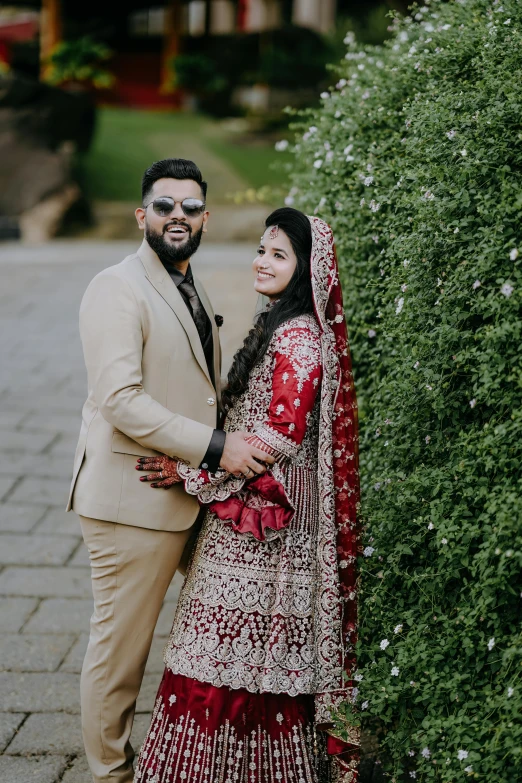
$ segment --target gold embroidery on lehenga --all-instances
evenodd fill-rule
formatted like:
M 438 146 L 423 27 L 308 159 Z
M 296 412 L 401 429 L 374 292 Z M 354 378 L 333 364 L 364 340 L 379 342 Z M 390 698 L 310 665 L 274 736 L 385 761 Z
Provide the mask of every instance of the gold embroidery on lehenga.
M 320 330 L 313 316 L 301 316 L 283 325 L 275 332 L 264 358 L 251 374 L 249 386 L 227 415 L 225 430 L 249 430 L 286 458 L 273 465 L 273 475 L 282 483 L 296 513 L 288 528 L 272 532 L 262 543 L 250 535 L 237 533 L 211 512 L 207 513 L 191 568 L 179 601 L 171 634 L 165 652 L 165 663 L 172 672 L 215 685 L 258 692 L 286 693 L 292 696 L 335 690 L 342 686 L 342 658 L 338 636 L 332 637 L 332 630 L 339 627 L 340 608 L 334 523 L 330 497 L 320 486 L 319 460 L 331 463 L 331 454 L 318 455 L 320 394 L 307 421 L 307 429 L 301 446 L 268 425 L 268 413 L 272 397 L 272 378 L 277 352 L 285 355 L 292 367 L 294 379 L 301 393 L 319 365 L 323 365 Z M 202 490 L 199 497 L 207 502 L 227 492 L 225 483 Z M 318 699 L 318 720 L 328 720 L 331 701 Z M 187 467 L 186 473 L 198 474 Z
M 303 783 L 320 783 L 315 769 L 316 761 L 313 756 L 313 739 L 311 726 L 293 725 L 290 734 L 281 730 L 278 737 L 259 726 L 255 729 L 241 735 L 228 721 L 212 732 L 195 722 L 189 711 L 173 723 L 165 713 L 164 704 L 160 696 L 156 702 L 149 731 L 140 753 L 139 763 L 134 778 L 135 783 L 170 783 L 181 780 L 191 783 L 276 783 L 281 780 Z

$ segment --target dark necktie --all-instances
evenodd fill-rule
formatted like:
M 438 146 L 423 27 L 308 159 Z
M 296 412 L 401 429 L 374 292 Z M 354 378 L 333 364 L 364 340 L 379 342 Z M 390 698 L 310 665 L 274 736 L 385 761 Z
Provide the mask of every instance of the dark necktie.
M 211 377 L 213 378 L 212 355 L 213 357 L 212 330 L 210 320 L 200 300 L 192 280 L 186 278 L 178 285 L 178 289 L 182 294 L 190 310 L 200 338 Z

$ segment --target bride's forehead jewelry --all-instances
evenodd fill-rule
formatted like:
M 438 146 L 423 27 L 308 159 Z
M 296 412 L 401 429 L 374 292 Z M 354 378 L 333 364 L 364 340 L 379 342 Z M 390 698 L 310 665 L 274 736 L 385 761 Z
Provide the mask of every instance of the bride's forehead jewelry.
M 279 232 L 279 227 L 276 225 L 270 229 L 269 236 L 270 239 L 274 239 L 278 236 Z

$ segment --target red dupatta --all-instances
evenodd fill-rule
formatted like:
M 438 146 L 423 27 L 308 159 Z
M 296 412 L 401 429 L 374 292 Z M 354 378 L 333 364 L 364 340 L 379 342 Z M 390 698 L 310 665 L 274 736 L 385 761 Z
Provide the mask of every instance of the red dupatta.
M 357 406 L 345 316 L 333 235 L 331 228 L 322 220 L 316 217 L 310 217 L 312 232 L 311 272 L 315 313 L 322 332 L 323 378 L 321 394 L 321 413 L 319 437 L 319 480 L 321 524 L 325 535 L 334 535 L 334 546 L 328 551 L 336 561 L 337 584 L 331 584 L 332 564 L 324 563 L 324 574 L 330 574 L 330 581 L 325 577 L 320 594 L 320 604 L 328 606 L 328 612 L 319 606 L 320 622 L 329 625 L 329 653 L 340 658 L 342 672 L 336 690 L 332 690 L 332 678 L 324 693 L 318 696 L 320 715 L 322 702 L 326 708 L 333 708 L 352 695 L 352 678 L 356 663 L 355 652 L 357 618 L 356 583 L 356 564 L 358 541 L 357 513 L 360 497 L 358 463 L 358 433 Z M 330 737 L 329 748 L 333 753 L 348 749 Z M 358 734 L 354 731 L 349 745 L 358 746 Z M 354 764 L 349 764 L 355 776 Z

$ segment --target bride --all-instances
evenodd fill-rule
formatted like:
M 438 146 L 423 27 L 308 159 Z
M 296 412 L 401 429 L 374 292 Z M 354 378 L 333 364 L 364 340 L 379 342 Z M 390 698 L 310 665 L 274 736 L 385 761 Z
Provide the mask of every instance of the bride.
M 321 219 L 284 207 L 269 215 L 254 264 L 255 289 L 270 300 L 234 358 L 223 397 L 226 431 L 242 430 L 251 433 L 249 439 L 276 460 L 263 475 L 232 475 L 220 470 L 215 475 L 168 457 L 142 458 L 138 466 L 153 487 L 167 488 L 183 480 L 187 492 L 197 496 L 207 511 L 179 601 L 164 658 L 166 666 L 134 779 L 140 783 L 318 783 L 357 781 L 357 732 L 345 742 L 333 732 L 330 710 L 352 696 L 356 615 L 355 566 L 357 547 L 356 510 L 358 499 L 357 410 L 332 230 Z

